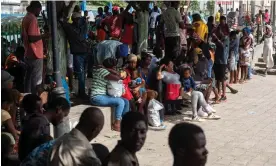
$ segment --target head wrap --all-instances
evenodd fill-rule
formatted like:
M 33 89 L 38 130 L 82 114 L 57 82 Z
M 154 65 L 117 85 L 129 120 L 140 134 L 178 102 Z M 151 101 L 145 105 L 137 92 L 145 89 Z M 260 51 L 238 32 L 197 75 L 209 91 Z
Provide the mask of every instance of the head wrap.
M 270 38 L 272 36 L 273 32 L 272 31 L 272 27 L 270 25 L 266 25 L 265 28 L 269 29 L 271 31 L 267 34 L 266 32 L 264 35 L 266 37 Z
M 246 27 L 242 30 L 248 33 L 249 34 L 251 34 L 251 29 L 248 27 Z
M 136 55 L 134 54 L 130 54 L 128 57 L 128 61 L 131 62 L 137 62 L 138 59 Z
M 114 11 L 119 11 L 120 8 L 117 6 L 115 6 L 111 9 Z

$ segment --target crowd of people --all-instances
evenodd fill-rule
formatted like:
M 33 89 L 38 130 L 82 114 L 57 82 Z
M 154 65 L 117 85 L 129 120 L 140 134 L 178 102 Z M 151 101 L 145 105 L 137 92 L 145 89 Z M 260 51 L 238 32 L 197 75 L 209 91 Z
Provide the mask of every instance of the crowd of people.
M 69 89 L 66 80 L 62 82 L 68 97 L 51 98 L 51 91 L 55 86 L 54 81 L 50 81 L 50 85 L 46 86 L 44 57 L 46 44 L 51 37 L 46 28 L 41 36 L 37 18 L 43 6 L 37 1 L 32 1 L 27 8 L 27 13 L 22 22 L 22 38 L 24 46 L 20 46 L 7 58 L 2 66 L 1 77 L 1 117 L 2 161 L 7 165 L 34 165 L 39 166 L 50 165 L 54 166 L 69 165 L 105 165 L 109 166 L 122 165 L 140 165 L 135 153 L 140 150 L 144 144 L 149 126 L 164 130 L 166 126 L 164 125 L 165 115 L 174 115 L 183 114 L 180 110 L 191 105 L 191 121 L 198 122 L 221 119 L 212 105 L 227 101 L 226 87 L 234 94 L 239 92 L 230 85 L 239 83 L 243 84 L 252 78 L 252 70 L 254 46 L 254 39 L 251 27 L 246 27 L 241 30 L 231 30 L 224 15 L 209 16 L 206 24 L 200 13 L 189 14 L 185 12 L 182 6 L 179 11 L 179 1 L 166 2 L 160 9 L 156 6 L 150 11 L 146 2 L 138 2 L 130 1 L 125 9 L 114 6 L 110 13 L 108 6 L 98 8 L 98 14 L 95 19 L 95 23 L 89 23 L 87 13 L 83 17 L 79 6 L 75 7 L 71 17 L 66 17 L 59 13 L 58 34 L 60 53 L 65 52 L 67 57 L 66 74 L 62 74 L 63 80 L 67 76 Z M 89 144 L 100 132 L 104 125 L 104 116 L 100 109 L 94 107 L 90 107 L 84 110 L 76 127 L 66 134 L 56 139 L 51 138 L 50 125 L 57 126 L 69 115 L 71 105 L 68 93 L 74 90 L 73 81 L 74 72 L 78 79 L 78 95 L 83 99 L 89 98 L 90 105 L 114 108 L 115 120 L 112 124 L 112 130 L 121 132 L 121 139 L 111 153 L 102 144 Z M 169 143 L 174 159 L 174 165 L 205 165 L 207 159 L 206 140 L 203 130 L 194 124 L 181 123 L 174 126 L 169 135 Z M 273 33 L 270 25 L 266 25 L 261 42 L 264 41 L 263 56 L 267 71 L 274 66 L 272 54 L 273 50 Z M 86 76 L 91 77 L 91 83 L 87 94 L 85 82 Z M 68 42 L 61 37 L 63 32 Z M 135 11 L 131 13 L 129 11 L 132 6 Z M 152 123 L 154 115 L 154 122 L 157 118 L 158 123 Z M 96 27 L 96 33 L 91 30 Z M 210 99 L 213 92 L 214 98 Z

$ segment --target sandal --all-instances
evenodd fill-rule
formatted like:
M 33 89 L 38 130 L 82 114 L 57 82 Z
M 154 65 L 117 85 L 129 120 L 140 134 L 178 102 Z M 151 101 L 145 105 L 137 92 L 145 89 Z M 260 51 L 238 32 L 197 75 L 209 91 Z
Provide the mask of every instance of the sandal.
M 115 121 L 112 126 L 111 129 L 111 130 L 115 131 L 120 132 L 120 121 Z
M 219 100 L 215 100 L 212 104 L 220 104 L 220 101 Z

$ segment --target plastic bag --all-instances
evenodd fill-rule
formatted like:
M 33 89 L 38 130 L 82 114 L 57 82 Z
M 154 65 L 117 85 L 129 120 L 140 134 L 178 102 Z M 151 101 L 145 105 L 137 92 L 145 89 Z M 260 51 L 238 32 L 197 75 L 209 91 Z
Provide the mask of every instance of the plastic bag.
M 149 101 L 148 108 L 148 121 L 151 126 L 155 127 L 159 127 L 161 124 L 160 116 L 159 111 L 159 110 L 164 109 L 164 108 L 163 104 L 156 100 L 157 99 L 153 99 Z
M 109 96 L 116 97 L 121 97 L 124 92 L 124 88 L 122 80 L 118 80 L 120 81 L 109 81 L 109 82 L 107 86 L 107 93 Z

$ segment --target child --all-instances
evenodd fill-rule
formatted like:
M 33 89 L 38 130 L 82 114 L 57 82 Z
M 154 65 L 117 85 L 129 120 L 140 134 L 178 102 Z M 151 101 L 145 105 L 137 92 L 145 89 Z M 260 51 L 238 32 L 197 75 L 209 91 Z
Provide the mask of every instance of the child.
M 192 77 L 191 78 L 190 68 L 185 68 L 183 71 L 183 76 L 182 80 L 181 80 L 184 92 L 182 92 L 183 96 L 183 98 L 187 98 L 189 95 L 192 103 L 192 113 L 193 111 L 192 121 L 203 122 L 201 121 L 205 121 L 199 117 L 198 114 L 198 110 L 201 106 L 203 108 L 202 110 L 204 111 L 206 115 L 203 115 L 204 118 L 209 119 L 217 120 L 221 118 L 213 113 L 217 112 L 209 105 L 206 102 L 202 92 L 196 91 L 194 89 L 196 85 Z
M 138 70 L 135 70 L 131 72 L 131 77 L 130 77 L 131 79 L 130 86 L 132 89 L 138 87 L 136 86 L 142 85 L 142 79 L 139 76 Z M 143 86 L 141 87 L 140 88 L 138 93 L 133 92 L 134 97 L 138 103 L 140 103 L 142 99 L 141 98 L 142 94 L 147 91 L 145 89 Z
M 231 31 L 230 34 L 230 46 L 229 51 L 230 55 L 228 61 L 228 63 L 230 71 L 230 82 L 229 82 L 230 84 L 235 83 L 237 83 L 237 62 L 239 57 L 238 52 L 239 46 L 239 42 L 238 40 L 236 31 Z
M 270 25 L 266 25 L 265 28 L 265 33 L 261 41 L 261 42 L 264 41 L 263 54 L 263 59 L 266 65 L 265 75 L 267 75 L 267 70 L 273 67 L 274 66 L 273 55 L 272 57 L 273 47 L 273 36 L 272 29 Z
M 247 79 L 248 71 L 248 67 L 250 64 L 250 58 L 251 54 L 250 51 L 250 47 L 251 47 L 253 43 L 252 38 L 249 36 L 251 32 L 251 30 L 247 27 L 243 29 L 243 35 L 241 39 L 240 40 L 240 51 L 239 56 L 240 54 L 239 60 L 240 58 L 241 75 L 240 83 L 242 83 Z
M 130 77 L 127 77 L 127 75 L 126 71 L 122 70 L 120 72 L 120 76 L 123 81 L 124 86 L 125 90 L 124 88 L 124 94 L 121 96 L 124 98 L 128 100 L 129 100 L 130 105 L 131 109 L 131 111 L 136 111 L 136 107 L 134 99 L 129 87 L 129 85 L 131 82 L 131 81 Z

